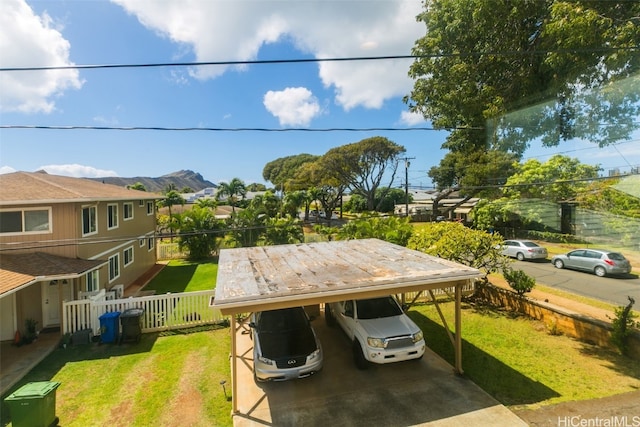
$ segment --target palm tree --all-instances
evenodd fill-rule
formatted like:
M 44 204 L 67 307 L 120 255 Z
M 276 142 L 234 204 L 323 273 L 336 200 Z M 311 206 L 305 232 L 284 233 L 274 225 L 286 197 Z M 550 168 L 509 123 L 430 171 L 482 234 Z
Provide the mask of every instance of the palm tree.
M 160 206 L 168 207 L 169 213 L 169 219 L 171 238 L 171 242 L 173 242 L 173 227 L 172 214 L 171 207 L 175 205 L 179 205 L 183 206 L 186 202 L 184 198 L 177 191 L 173 190 L 169 190 L 165 195 L 165 199 L 164 199 L 159 202 Z
M 233 213 L 235 213 L 235 205 L 238 200 L 238 196 L 244 197 L 247 191 L 244 182 L 238 178 L 234 178 L 228 183 L 224 182 L 220 182 L 218 190 L 215 197 L 219 200 L 225 197 L 229 202 L 231 204 Z

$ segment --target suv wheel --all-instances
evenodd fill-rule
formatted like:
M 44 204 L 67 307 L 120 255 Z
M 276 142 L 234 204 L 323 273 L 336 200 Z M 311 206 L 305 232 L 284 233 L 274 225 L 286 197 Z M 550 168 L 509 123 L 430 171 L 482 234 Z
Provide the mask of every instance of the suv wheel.
M 369 367 L 369 363 L 366 359 L 363 353 L 362 348 L 360 344 L 357 339 L 354 339 L 353 344 L 353 350 L 354 360 L 356 365 L 358 369 L 363 370 L 367 369 Z

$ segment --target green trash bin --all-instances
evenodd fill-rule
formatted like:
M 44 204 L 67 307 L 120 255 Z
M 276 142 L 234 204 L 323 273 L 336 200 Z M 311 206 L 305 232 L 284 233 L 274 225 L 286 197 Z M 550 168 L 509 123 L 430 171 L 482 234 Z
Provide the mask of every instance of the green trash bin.
M 56 398 L 56 390 L 61 383 L 50 381 L 43 381 L 41 382 L 34 382 L 26 384 L 5 398 L 4 400 L 9 409 L 11 421 L 13 427 L 48 427 L 58 425 L 59 418 L 55 416 Z

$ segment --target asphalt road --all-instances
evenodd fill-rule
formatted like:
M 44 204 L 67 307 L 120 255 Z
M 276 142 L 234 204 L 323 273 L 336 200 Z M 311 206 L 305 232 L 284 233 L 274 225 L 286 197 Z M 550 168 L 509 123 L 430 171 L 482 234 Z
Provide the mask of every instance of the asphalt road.
M 540 261 L 515 261 L 513 268 L 519 269 L 536 279 L 536 283 L 569 292 L 622 306 L 629 304 L 627 296 L 634 298 L 636 302 L 634 309 L 638 309 L 640 305 L 640 279 L 637 274 L 614 277 L 598 277 L 592 274 L 564 269 L 557 269 L 547 260 Z

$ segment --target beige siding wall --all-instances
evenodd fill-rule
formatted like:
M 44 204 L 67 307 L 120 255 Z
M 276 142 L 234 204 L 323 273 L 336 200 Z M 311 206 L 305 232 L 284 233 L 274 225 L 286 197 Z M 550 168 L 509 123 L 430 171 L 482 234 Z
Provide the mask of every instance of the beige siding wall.
M 17 243 L 20 249 L 12 253 L 40 251 L 71 258 L 106 260 L 118 253 L 120 277 L 110 281 L 108 264 L 99 270 L 99 289 L 109 289 L 116 284 L 124 284 L 125 288 L 151 268 L 156 262 L 155 240 L 149 251 L 149 239 L 153 239 L 156 226 L 155 209 L 151 210 L 151 214 L 147 215 L 147 201 L 128 200 L 113 202 L 74 203 L 47 205 L 41 207 L 51 207 L 52 224 L 51 232 L 40 234 L 0 235 L 0 243 Z M 82 209 L 86 206 L 96 206 L 97 218 L 97 233 L 86 236 L 82 236 Z M 118 227 L 108 228 L 108 205 L 117 205 Z M 86 277 L 82 277 L 74 281 L 75 292 L 87 290 Z M 125 256 L 124 251 L 128 248 L 133 248 L 133 262 L 126 266 L 124 264 Z M 130 203 L 134 217 L 124 220 L 124 203 Z M 21 205 L 14 208 L 21 209 L 42 205 Z
M 0 243 L 5 244 L 13 244 L 19 248 L 11 253 L 21 253 L 39 251 L 66 257 L 76 257 L 76 249 L 73 241 L 68 241 L 76 238 L 79 219 L 75 212 L 75 208 L 74 204 L 69 203 L 67 204 L 37 205 L 21 205 L 4 209 L 9 210 L 14 210 L 28 209 L 36 207 L 41 208 L 51 208 L 51 232 L 34 234 L 22 234 L 10 235 L 0 234 Z
M 147 201 L 131 200 L 133 201 L 107 202 L 96 203 L 97 209 L 97 233 L 82 239 L 92 243 L 79 246 L 77 256 L 84 259 L 92 259 L 107 260 L 117 254 L 119 276 L 110 281 L 108 265 L 100 269 L 99 276 L 99 288 L 108 290 L 113 286 L 121 284 L 126 288 L 147 271 L 156 263 L 155 240 L 151 250 L 148 249 L 149 239 L 153 240 L 156 225 L 155 210 L 151 215 L 147 214 Z M 118 227 L 108 229 L 108 205 L 117 206 L 118 218 Z M 124 203 L 130 203 L 134 217 L 124 220 Z M 130 248 L 132 249 L 133 257 L 133 262 L 125 266 L 125 252 Z M 80 283 L 80 291 L 86 290 L 86 280 L 84 277 Z M 83 206 L 87 206 L 89 204 L 78 204 L 77 210 L 80 219 Z M 78 233 L 82 234 L 82 222 L 78 220 Z

